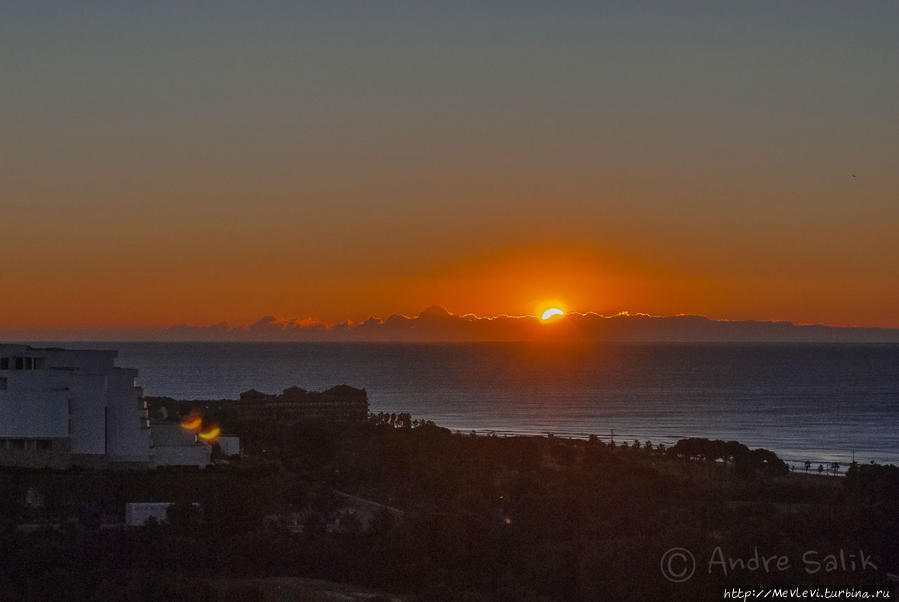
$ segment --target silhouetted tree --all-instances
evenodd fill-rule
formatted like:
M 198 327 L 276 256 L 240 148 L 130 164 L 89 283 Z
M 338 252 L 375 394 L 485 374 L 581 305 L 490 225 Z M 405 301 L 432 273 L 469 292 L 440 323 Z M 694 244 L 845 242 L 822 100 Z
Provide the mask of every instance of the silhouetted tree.
M 176 534 L 184 536 L 196 536 L 203 523 L 203 513 L 199 506 L 189 502 L 177 502 L 172 504 L 167 508 L 166 515 L 166 519 L 173 529 Z

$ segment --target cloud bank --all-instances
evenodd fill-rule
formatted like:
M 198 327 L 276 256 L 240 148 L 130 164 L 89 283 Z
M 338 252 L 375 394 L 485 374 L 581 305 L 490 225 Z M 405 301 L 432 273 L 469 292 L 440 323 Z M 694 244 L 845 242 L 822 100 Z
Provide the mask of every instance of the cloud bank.
M 204 326 L 176 325 L 157 333 L 153 339 L 171 341 L 374 341 L 389 342 L 539 341 L 697 342 L 899 342 L 899 329 L 798 325 L 790 322 L 756 321 L 722 321 L 694 315 L 660 316 L 621 314 L 606 316 L 594 313 L 571 313 L 545 322 L 534 316 L 498 316 L 488 317 L 452 314 L 439 306 L 431 306 L 416 316 L 392 315 L 384 320 L 373 317 L 361 322 L 345 322 L 332 325 L 309 319 L 283 319 L 267 316 L 246 327 L 232 327 L 225 323 Z

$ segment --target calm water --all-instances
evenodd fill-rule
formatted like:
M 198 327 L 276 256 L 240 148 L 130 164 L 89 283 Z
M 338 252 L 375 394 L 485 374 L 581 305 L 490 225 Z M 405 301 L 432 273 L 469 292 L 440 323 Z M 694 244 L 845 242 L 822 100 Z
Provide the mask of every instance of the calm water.
M 768 447 L 790 461 L 849 461 L 854 448 L 857 460 L 899 463 L 899 345 L 735 344 L 599 344 L 583 346 L 521 343 L 503 344 L 247 344 L 91 343 L 77 346 L 119 349 L 119 366 L 139 368 L 146 394 L 187 399 L 235 398 L 249 388 L 275 393 L 291 385 L 317 390 L 343 383 L 368 389 L 372 411 L 407 412 L 450 428 L 525 432 L 592 433 L 607 437 L 613 428 L 617 440 L 649 439 L 670 444 L 680 437 L 695 436 L 737 440 L 753 447 Z

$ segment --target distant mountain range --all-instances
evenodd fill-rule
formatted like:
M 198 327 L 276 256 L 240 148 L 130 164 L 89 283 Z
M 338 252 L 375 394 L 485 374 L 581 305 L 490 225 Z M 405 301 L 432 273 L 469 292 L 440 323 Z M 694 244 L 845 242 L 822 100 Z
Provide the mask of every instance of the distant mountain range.
M 899 329 L 813 325 L 798 325 L 790 322 L 714 320 L 695 315 L 657 316 L 625 313 L 609 316 L 592 313 L 570 313 L 545 322 L 534 316 L 502 316 L 486 317 L 453 314 L 438 306 L 431 306 L 416 316 L 393 315 L 385 319 L 371 318 L 363 322 L 345 322 L 334 325 L 308 320 L 281 320 L 268 316 L 247 327 L 232 327 L 225 323 L 203 326 L 176 325 L 152 334 L 150 339 L 170 341 L 395 341 L 399 342 L 572 340 L 579 341 L 664 342 L 899 342 Z

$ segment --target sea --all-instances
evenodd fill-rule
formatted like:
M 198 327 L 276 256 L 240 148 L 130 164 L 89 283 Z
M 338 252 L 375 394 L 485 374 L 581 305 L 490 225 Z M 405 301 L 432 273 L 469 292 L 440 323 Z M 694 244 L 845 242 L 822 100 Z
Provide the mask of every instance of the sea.
M 686 436 L 738 441 L 752 447 L 769 448 L 800 470 L 807 461 L 817 464 L 860 462 L 899 463 L 899 344 L 755 344 L 491 343 L 429 344 L 385 343 L 122 343 L 64 343 L 66 347 L 118 349 L 118 365 L 140 369 L 139 383 L 147 395 L 196 400 L 235 398 L 250 388 L 273 394 L 293 385 L 316 391 L 342 383 L 367 389 L 371 412 L 405 412 L 453 430 L 501 436 L 523 434 L 585 437 L 670 444 Z

